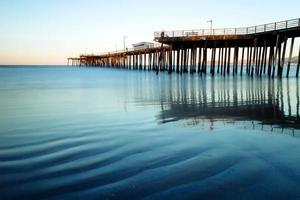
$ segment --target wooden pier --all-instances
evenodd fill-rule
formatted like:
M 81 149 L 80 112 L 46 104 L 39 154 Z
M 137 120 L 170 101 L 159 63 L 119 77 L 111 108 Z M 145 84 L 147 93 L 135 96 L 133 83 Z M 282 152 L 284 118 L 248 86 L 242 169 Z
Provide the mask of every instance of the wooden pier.
M 181 73 L 198 73 L 202 75 L 209 73 L 213 76 L 216 74 L 227 75 L 241 75 L 246 74 L 251 77 L 256 76 L 268 75 L 270 77 L 280 77 L 284 76 L 289 77 L 292 63 L 292 56 L 297 54 L 296 72 L 295 76 L 299 77 L 300 59 L 300 47 L 299 52 L 295 52 L 295 39 L 300 37 L 300 19 L 295 19 L 243 28 L 219 29 L 186 30 L 154 32 L 154 40 L 160 44 L 154 47 L 136 50 L 132 49 L 123 51 L 109 52 L 97 55 L 82 55 L 77 58 L 68 58 L 68 63 L 77 66 L 102 67 L 117 68 L 136 70 L 152 70 L 158 72 L 163 71 Z

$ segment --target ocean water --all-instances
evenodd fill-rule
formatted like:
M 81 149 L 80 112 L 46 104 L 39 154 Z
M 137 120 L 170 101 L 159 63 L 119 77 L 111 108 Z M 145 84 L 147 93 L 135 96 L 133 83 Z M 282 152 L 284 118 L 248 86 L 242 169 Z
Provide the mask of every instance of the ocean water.
M 21 66 L 19 67 L 0 67 L 0 199 L 122 199 L 296 199 L 300 199 L 300 118 L 299 114 L 300 100 L 300 80 L 293 78 L 274 79 L 262 78 L 209 76 L 203 77 L 198 75 L 161 73 L 157 75 L 153 72 L 93 68 Z

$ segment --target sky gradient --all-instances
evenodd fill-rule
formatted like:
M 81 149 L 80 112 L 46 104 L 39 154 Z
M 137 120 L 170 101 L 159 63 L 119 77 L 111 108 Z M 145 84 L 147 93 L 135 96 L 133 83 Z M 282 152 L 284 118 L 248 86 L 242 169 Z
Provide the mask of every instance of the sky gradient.
M 180 29 L 194 29 L 209 28 L 208 19 L 214 19 L 214 28 L 221 28 L 244 27 L 288 19 L 299 18 L 300 0 L 270 0 L 266 1 L 258 0 L 229 0 L 225 1 L 215 0 L 206 1 L 200 0 L 187 0 L 183 1 L 161 0 L 144 1 L 138 0 L 113 0 L 107 1 L 99 0 L 0 0 L 0 65 L 15 64 L 67 64 L 66 57 L 77 56 L 81 53 L 96 53 L 115 50 L 116 46 L 120 49 L 123 45 L 123 35 L 128 36 L 127 45 L 142 41 L 153 41 L 153 31 Z

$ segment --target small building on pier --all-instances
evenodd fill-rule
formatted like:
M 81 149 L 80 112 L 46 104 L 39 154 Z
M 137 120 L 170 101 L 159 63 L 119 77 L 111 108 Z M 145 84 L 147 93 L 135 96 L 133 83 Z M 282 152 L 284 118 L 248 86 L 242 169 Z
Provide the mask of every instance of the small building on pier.
M 154 43 L 146 42 L 139 42 L 141 43 L 136 43 L 132 45 L 135 51 L 136 50 L 140 50 L 149 48 L 153 48 L 154 47 Z

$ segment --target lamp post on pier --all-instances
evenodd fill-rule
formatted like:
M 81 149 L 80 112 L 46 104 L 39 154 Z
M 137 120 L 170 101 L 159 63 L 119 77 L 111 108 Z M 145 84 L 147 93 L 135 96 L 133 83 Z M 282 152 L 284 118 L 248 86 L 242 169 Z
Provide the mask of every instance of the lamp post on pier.
M 123 36 L 123 40 L 124 52 L 126 51 L 126 39 L 129 37 L 127 36 Z
M 213 20 L 212 19 L 206 22 L 209 23 L 210 23 L 210 32 L 212 36 L 213 34 Z

